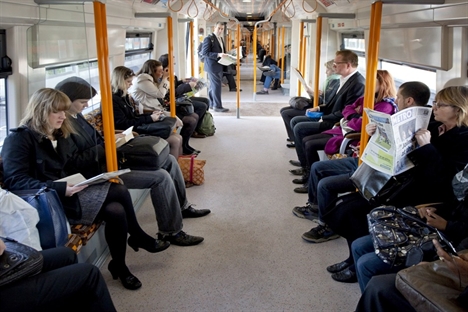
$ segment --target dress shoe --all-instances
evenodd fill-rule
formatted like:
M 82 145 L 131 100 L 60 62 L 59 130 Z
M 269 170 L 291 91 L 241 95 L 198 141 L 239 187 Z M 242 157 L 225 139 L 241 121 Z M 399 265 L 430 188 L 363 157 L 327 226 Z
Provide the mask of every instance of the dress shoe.
M 118 267 L 116 261 L 115 263 L 112 259 L 109 263 L 108 268 L 114 280 L 120 279 L 122 284 L 126 289 L 133 290 L 139 289 L 142 285 L 142 284 L 138 279 L 138 278 L 131 274 L 129 270 L 125 265 L 122 267 Z
M 290 173 L 294 175 L 300 175 L 302 176 L 304 174 L 305 170 L 301 167 L 302 168 L 293 169 L 289 170 Z
M 173 245 L 184 246 L 191 246 L 196 245 L 202 242 L 205 239 L 202 237 L 200 237 L 189 235 L 183 231 L 181 231 L 175 235 L 168 235 L 158 234 L 158 238 L 169 242 Z
M 345 283 L 353 283 L 357 282 L 357 278 L 356 273 L 352 271 L 348 268 L 345 269 L 345 270 L 335 273 L 334 273 L 330 276 L 336 281 L 342 282 Z
M 288 143 L 285 145 L 289 148 L 295 148 L 295 143 L 293 142 L 289 143 Z
M 297 193 L 308 193 L 308 186 L 309 185 L 305 184 L 304 185 L 300 187 L 294 188 L 294 192 Z
M 151 253 L 154 253 L 162 251 L 166 249 L 170 246 L 170 243 L 154 239 L 153 238 L 145 240 L 136 238 L 135 236 L 130 236 L 128 239 L 128 244 L 134 251 L 138 252 L 139 248 L 141 248 Z
M 209 209 L 194 209 L 194 208 L 190 206 L 186 209 L 182 210 L 182 217 L 185 218 L 196 218 L 205 216 L 211 212 Z
M 217 112 L 227 112 L 230 110 L 227 108 L 214 108 L 214 111 Z
M 206 135 L 198 133 L 199 132 L 194 131 L 192 135 L 191 136 L 191 137 L 196 138 L 206 138 Z
M 294 166 L 301 167 L 301 165 L 300 161 L 296 160 L 290 160 L 289 163 Z
M 228 91 L 233 92 L 237 92 L 237 89 L 231 89 Z M 242 89 L 239 89 L 239 92 L 242 92 Z
M 289 142 L 295 142 L 291 139 L 289 138 L 285 139 Z
M 342 262 L 331 265 L 326 268 L 326 270 L 330 273 L 336 273 L 348 268 L 351 264 L 345 261 L 342 261 Z
M 306 177 L 303 175 L 301 178 L 295 179 L 292 180 L 292 183 L 297 184 L 307 184 L 308 182 L 308 176 Z

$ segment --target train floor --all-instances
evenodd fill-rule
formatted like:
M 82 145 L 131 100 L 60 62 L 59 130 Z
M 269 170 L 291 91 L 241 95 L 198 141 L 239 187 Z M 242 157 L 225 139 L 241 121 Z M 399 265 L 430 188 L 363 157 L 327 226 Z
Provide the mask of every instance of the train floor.
M 187 189 L 188 199 L 200 209 L 207 208 L 213 212 L 204 218 L 184 220 L 184 229 L 187 233 L 204 237 L 205 241 L 198 246 L 188 247 L 172 246 L 162 253 L 151 254 L 142 250 L 135 252 L 128 247 L 127 254 L 127 263 L 130 269 L 142 282 L 142 288 L 136 291 L 125 290 L 118 281 L 113 281 L 107 269 L 108 260 L 101 268 L 118 311 L 353 311 L 360 296 L 358 284 L 345 284 L 333 281 L 325 268 L 329 265 L 344 260 L 347 256 L 346 241 L 342 238 L 319 244 L 309 244 L 301 238 L 302 234 L 316 226 L 314 222 L 296 217 L 291 213 L 292 207 L 306 204 L 307 195 L 293 193 L 292 175 L 287 171 L 293 168 L 287 161 L 295 158 L 295 151 L 286 147 L 285 129 L 279 113 L 271 116 L 253 116 L 245 105 L 245 113 L 239 117 L 215 113 L 216 135 L 202 139 L 191 139 L 192 146 L 202 151 L 198 158 L 207 160 L 205 168 L 205 184 Z M 157 226 L 151 202 L 149 197 L 137 214 L 139 222 L 148 233 L 155 235 Z M 285 103 L 271 103 L 279 107 Z

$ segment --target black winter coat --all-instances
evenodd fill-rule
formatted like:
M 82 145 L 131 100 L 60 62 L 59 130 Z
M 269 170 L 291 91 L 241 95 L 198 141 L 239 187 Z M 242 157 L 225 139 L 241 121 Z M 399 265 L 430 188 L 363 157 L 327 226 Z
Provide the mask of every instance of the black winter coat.
M 114 119 L 114 123 L 115 129 L 121 130 L 125 130 L 133 125 L 134 127 L 133 131 L 138 132 L 137 127 L 144 124 L 148 124 L 153 123 L 153 121 L 150 114 L 146 114 L 136 115 L 134 109 L 131 105 L 128 93 L 126 96 L 122 97 L 123 93 L 120 89 L 117 93 L 112 94 L 113 107 Z

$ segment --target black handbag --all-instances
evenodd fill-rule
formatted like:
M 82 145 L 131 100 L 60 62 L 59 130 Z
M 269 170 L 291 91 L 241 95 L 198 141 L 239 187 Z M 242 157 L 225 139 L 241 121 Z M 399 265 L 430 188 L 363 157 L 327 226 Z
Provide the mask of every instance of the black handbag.
M 176 111 L 177 115 L 184 116 L 190 115 L 190 114 L 194 113 L 194 109 L 193 104 L 189 97 L 185 96 L 184 96 L 176 99 Z
M 32 276 L 39 273 L 42 269 L 43 263 L 43 257 L 40 252 L 30 247 L 9 238 L 0 237 L 4 242 L 6 246 L 6 249 L 0 257 L 0 287 L 7 284 L 26 277 Z
M 384 262 L 393 266 L 399 266 L 404 265 L 408 267 L 416 264 L 422 261 L 432 261 L 436 256 L 436 252 L 433 246 L 432 240 L 440 237 L 437 231 L 434 227 L 427 225 L 419 216 L 416 207 L 409 206 L 399 209 L 393 206 L 382 206 L 373 209 L 367 216 L 370 233 L 377 256 Z
M 312 100 L 308 98 L 299 96 L 294 96 L 296 97 L 292 97 L 289 101 L 290 106 L 293 108 L 300 110 L 304 110 L 305 108 L 312 107 Z
M 40 240 L 42 249 L 46 249 L 63 246 L 67 243 L 68 237 L 68 230 L 67 219 L 61 202 L 59 197 L 54 189 L 44 187 L 40 189 L 22 190 L 15 190 L 11 192 L 22 198 L 32 206 L 37 209 L 39 216 L 39 221 L 36 226 L 39 232 Z
M 394 176 L 384 173 L 374 169 L 365 163 L 362 163 L 353 174 L 350 179 L 359 191 L 363 197 L 367 199 L 373 206 L 377 206 L 386 204 L 399 195 L 407 186 L 413 182 L 414 176 L 413 171 L 409 170 L 398 175 Z
M 172 117 L 164 117 L 163 119 L 155 122 L 138 126 L 135 130 L 140 134 L 144 134 L 156 136 L 166 139 L 169 137 L 175 128 L 176 124 L 176 118 Z
M 156 170 L 161 168 L 161 167 L 166 161 L 169 155 L 170 149 L 167 141 L 156 136 L 151 136 L 139 135 L 117 149 L 120 166 L 122 169 L 127 168 L 135 170 Z

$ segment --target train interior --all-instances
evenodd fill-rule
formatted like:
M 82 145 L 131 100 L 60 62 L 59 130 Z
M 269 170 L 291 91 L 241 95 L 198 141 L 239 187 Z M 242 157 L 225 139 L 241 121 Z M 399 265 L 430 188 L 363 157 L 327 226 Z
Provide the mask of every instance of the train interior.
M 286 134 L 279 110 L 288 104 L 292 96 L 307 96 L 305 89 L 292 71 L 285 73 L 279 88 L 264 95 L 255 94 L 264 86 L 260 81 L 262 63 L 255 54 L 254 38 L 268 49 L 267 53 L 277 60 L 290 52 L 290 68 L 299 68 L 309 85 L 321 85 L 326 77 L 324 63 L 333 59 L 337 50 L 350 49 L 359 55 L 359 71 L 366 77 L 366 55 L 371 27 L 371 0 L 334 0 L 109 0 L 101 2 L 105 5 L 109 69 L 123 64 L 136 72 L 147 59 L 155 59 L 170 50 L 174 57 L 174 72 L 180 77 L 206 77 L 196 52 L 199 42 L 212 31 L 215 21 L 226 22 L 225 38 L 235 50 L 243 41 L 248 55 L 237 66 L 238 92 L 230 92 L 228 87 L 223 87 L 222 100 L 229 113 L 213 112 L 216 135 L 202 139 L 191 139 L 192 146 L 202 151 L 198 158 L 207 160 L 204 185 L 187 188 L 188 200 L 199 208 L 209 208 L 213 212 L 205 218 L 184 220 L 184 230 L 190 234 L 203 236 L 206 241 L 195 247 L 174 247 L 157 254 L 127 250 L 127 265 L 144 285 L 140 290 L 132 292 L 124 289 L 118 281 L 114 281 L 106 268 L 109 258 L 104 246 L 88 248 L 81 260 L 99 265 L 118 311 L 353 311 L 360 296 L 359 285 L 334 282 L 325 268 L 344 259 L 347 252 L 346 241 L 342 238 L 321 244 L 307 243 L 299 236 L 317 224 L 293 215 L 290 209 L 307 203 L 307 194 L 294 194 L 289 159 L 296 159 L 295 150 L 286 147 Z M 99 42 L 95 30 L 97 12 L 90 1 L 40 0 L 0 0 L 0 147 L 10 128 L 17 127 L 31 94 L 39 88 L 52 87 L 67 77 L 80 76 L 101 91 L 98 66 Z M 429 0 L 411 1 L 385 0 L 382 6 L 378 68 L 387 70 L 393 75 L 397 86 L 405 81 L 416 80 L 426 83 L 434 94 L 447 85 L 468 85 L 468 2 L 459 0 Z M 151 200 L 145 192 L 132 195 L 138 204 L 137 217 L 144 230 L 155 236 L 157 228 Z M 88 111 L 100 107 L 100 93 L 90 101 Z M 199 94 L 206 97 L 206 89 Z M 318 42 L 318 26 L 321 30 Z

